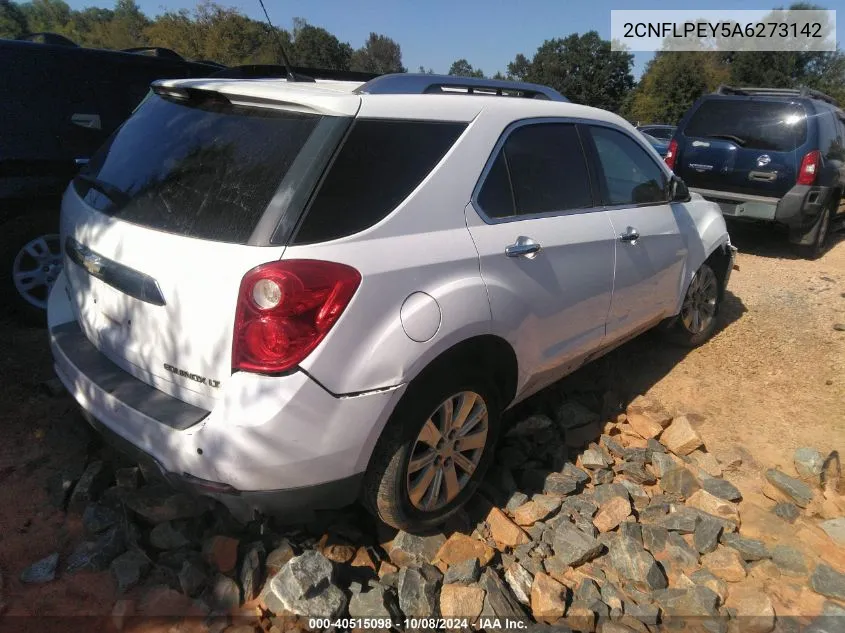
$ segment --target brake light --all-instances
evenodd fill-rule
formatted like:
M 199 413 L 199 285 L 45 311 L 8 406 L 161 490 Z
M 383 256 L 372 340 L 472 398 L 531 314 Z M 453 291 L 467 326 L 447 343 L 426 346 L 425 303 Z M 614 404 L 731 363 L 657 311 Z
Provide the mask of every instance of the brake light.
M 677 141 L 673 138 L 670 142 L 664 160 L 670 169 L 674 170 L 678 145 Z
M 807 153 L 803 158 L 800 167 L 797 179 L 797 184 L 802 185 L 814 185 L 821 162 L 821 154 L 819 150 L 814 150 Z
M 361 275 L 357 270 L 343 264 L 313 260 L 292 260 L 267 263 L 250 270 L 243 278 L 240 287 L 234 327 L 232 369 L 263 373 L 285 372 L 305 359 L 327 334 L 349 303 L 361 282 Z

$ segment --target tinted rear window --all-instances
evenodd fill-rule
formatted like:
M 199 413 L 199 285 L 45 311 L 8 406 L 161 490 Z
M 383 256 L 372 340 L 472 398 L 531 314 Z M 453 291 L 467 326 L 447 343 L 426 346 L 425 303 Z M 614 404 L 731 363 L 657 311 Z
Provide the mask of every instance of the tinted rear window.
M 362 119 L 356 121 L 311 204 L 305 218 L 294 239 L 294 243 L 300 244 L 331 240 L 354 234 L 376 224 L 398 206 L 422 181 L 441 160 L 466 127 L 466 123 L 414 121 L 370 120 Z
M 750 149 L 781 151 L 791 151 L 804 143 L 807 135 L 806 113 L 800 105 L 774 101 L 724 100 L 705 100 L 693 115 L 685 128 L 684 133 L 687 137 L 720 138 L 736 141 L 738 145 Z
M 178 103 L 154 94 L 144 102 L 133 115 L 94 156 L 81 177 L 75 180 L 75 188 L 88 204 L 116 218 L 158 230 L 209 240 L 240 243 L 247 241 L 284 176 L 319 121 L 319 116 L 256 108 L 247 108 L 209 100 L 199 102 Z

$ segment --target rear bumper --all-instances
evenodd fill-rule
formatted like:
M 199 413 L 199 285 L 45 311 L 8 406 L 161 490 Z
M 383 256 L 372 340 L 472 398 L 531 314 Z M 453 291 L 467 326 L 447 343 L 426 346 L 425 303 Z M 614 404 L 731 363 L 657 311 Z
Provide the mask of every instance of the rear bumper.
M 289 513 L 297 513 L 296 519 L 301 518 L 301 514 L 312 510 L 340 508 L 352 502 L 358 498 L 363 479 L 363 473 L 314 485 L 288 489 L 255 491 L 219 490 L 215 482 L 204 482 L 189 475 L 170 472 L 152 456 L 131 443 L 94 417 L 86 409 L 81 408 L 82 415 L 96 432 L 100 434 L 104 441 L 124 454 L 137 463 L 142 464 L 157 473 L 175 489 L 214 499 L 224 505 L 237 520 L 246 523 L 254 519 L 257 514 L 283 517 Z
M 719 204 L 724 216 L 734 219 L 742 219 L 768 221 L 784 225 L 789 228 L 791 241 L 798 241 L 806 234 L 812 230 L 820 213 L 828 203 L 833 192 L 832 188 L 823 186 L 794 185 L 782 198 L 774 198 L 707 189 L 690 188 L 707 199 Z
M 224 385 L 222 398 L 212 411 L 205 411 L 155 389 L 117 367 L 89 341 L 74 320 L 57 323 L 55 316 L 67 312 L 64 278 L 60 277 L 50 297 L 50 337 L 57 375 L 82 408 L 87 419 L 112 445 L 153 467 L 176 486 L 216 498 L 243 520 L 256 513 L 279 514 L 290 510 L 340 507 L 354 501 L 375 441 L 403 391 L 399 388 L 349 397 L 335 397 L 302 372 L 279 377 L 237 373 Z

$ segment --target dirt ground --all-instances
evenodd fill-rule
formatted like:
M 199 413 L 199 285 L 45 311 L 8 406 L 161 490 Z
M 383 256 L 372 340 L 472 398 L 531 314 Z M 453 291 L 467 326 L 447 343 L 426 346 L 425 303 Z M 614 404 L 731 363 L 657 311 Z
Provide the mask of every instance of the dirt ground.
M 811 445 L 823 451 L 845 450 L 845 332 L 834 330 L 835 323 L 845 325 L 845 233 L 835 233 L 832 247 L 820 260 L 810 261 L 796 257 L 780 234 L 753 227 L 731 227 L 732 240 L 740 250 L 723 310 L 721 331 L 705 345 L 685 354 L 658 346 L 660 341 L 645 336 L 622 349 L 607 362 L 633 390 L 641 388 L 676 410 L 700 413 L 706 417 L 698 428 L 711 451 L 736 444 L 746 449 L 759 461 L 791 470 L 792 454 L 797 447 Z
M 616 391 L 625 402 L 639 393 L 653 394 L 672 410 L 697 413 L 698 429 L 712 452 L 735 445 L 744 448 L 758 466 L 779 466 L 792 473 L 791 455 L 797 446 L 812 445 L 825 452 L 845 449 L 845 331 L 834 330 L 834 324 L 845 324 L 845 234 L 834 235 L 832 248 L 817 262 L 796 258 L 781 236 L 765 230 L 731 229 L 741 253 L 731 279 L 720 332 L 702 348 L 691 351 L 668 347 L 655 335 L 643 336 L 563 381 L 555 388 L 566 390 L 589 384 Z M 53 615 L 65 623 L 73 615 L 108 615 L 118 595 L 109 573 L 80 573 L 40 586 L 21 585 L 17 576 L 29 564 L 58 550 L 64 556 L 80 541 L 81 525 L 51 505 L 45 488 L 50 476 L 67 466 L 84 461 L 92 439 L 67 396 L 49 394 L 41 383 L 53 376 L 45 331 L 19 326 L 3 309 L 0 317 L 0 554 L 0 614 L 5 604 L 6 615 Z M 18 630 L 47 630 L 43 619 L 11 618 Z M 101 630 L 99 626 L 85 625 L 67 630 Z M 744 471 L 750 479 L 760 469 Z M 746 482 L 743 492 L 754 487 Z

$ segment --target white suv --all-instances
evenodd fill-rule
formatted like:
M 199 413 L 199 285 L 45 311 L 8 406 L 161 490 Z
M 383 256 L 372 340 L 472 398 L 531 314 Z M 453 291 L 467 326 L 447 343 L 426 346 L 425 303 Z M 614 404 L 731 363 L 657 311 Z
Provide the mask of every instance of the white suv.
M 190 80 L 161 82 L 67 189 L 60 223 L 66 266 L 49 299 L 49 325 L 56 372 L 96 429 L 155 466 L 172 482 L 218 499 L 238 517 L 341 506 L 360 498 L 387 523 L 400 528 L 424 528 L 440 523 L 471 497 L 492 458 L 503 410 L 661 321 L 673 339 L 694 346 L 711 336 L 735 255 L 718 206 L 688 192 L 639 133 L 616 114 L 574 104 L 544 86 L 427 75 L 391 75 L 361 83 L 269 80 Z

